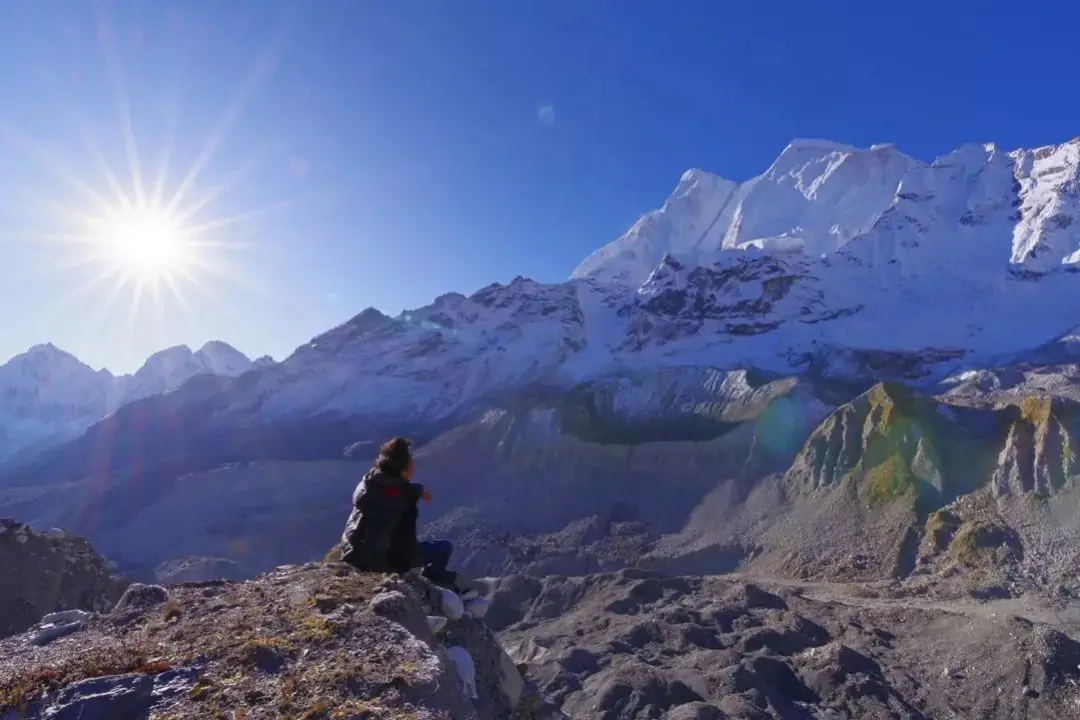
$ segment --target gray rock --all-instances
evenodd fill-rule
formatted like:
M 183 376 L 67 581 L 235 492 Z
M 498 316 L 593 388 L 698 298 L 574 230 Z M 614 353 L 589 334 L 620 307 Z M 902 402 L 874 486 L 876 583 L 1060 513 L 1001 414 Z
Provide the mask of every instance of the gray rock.
M 415 637 L 422 640 L 430 640 L 433 631 L 427 621 L 427 615 L 412 598 L 397 590 L 381 592 L 368 603 L 375 614 L 393 621 L 401 625 Z
M 93 617 L 92 613 L 82 610 L 68 610 L 59 612 L 47 614 L 42 619 L 40 625 L 44 626 L 49 625 L 62 624 L 80 621 L 84 622 L 89 620 Z
M 57 691 L 56 695 L 45 700 L 46 709 L 39 715 L 44 720 L 143 720 L 147 715 L 152 702 L 153 678 L 145 675 L 123 675 L 83 680 Z
M 122 614 L 132 611 L 143 611 L 155 606 L 168 602 L 169 594 L 165 588 L 157 585 L 149 585 L 137 583 L 130 586 L 124 593 L 113 609 L 113 614 Z
M 673 707 L 666 715 L 667 720 L 723 720 L 729 716 L 717 707 L 711 704 L 703 702 L 693 702 Z
M 26 713 L 17 715 L 12 711 L 0 716 L 0 720 L 146 720 L 155 706 L 186 696 L 193 686 L 199 672 L 198 668 L 183 668 L 154 675 L 130 674 L 93 678 L 77 682 L 45 696 L 26 709 Z
M 121 595 L 127 583 L 113 577 L 104 559 L 85 540 L 52 532 L 41 534 L 22 523 L 8 519 L 0 519 L 0 566 L 4 571 L 4 580 L 0 584 L 0 637 L 21 633 L 39 622 L 45 614 L 77 608 L 102 612 L 112 606 Z
M 66 623 L 54 624 L 42 626 L 30 639 L 31 644 L 42 646 L 47 644 L 59 638 L 76 632 L 82 629 L 86 624 L 82 621 L 75 621 Z

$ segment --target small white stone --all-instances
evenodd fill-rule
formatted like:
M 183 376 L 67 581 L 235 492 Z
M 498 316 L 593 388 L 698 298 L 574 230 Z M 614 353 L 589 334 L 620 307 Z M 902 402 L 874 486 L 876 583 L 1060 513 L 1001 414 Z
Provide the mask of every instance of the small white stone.
M 447 649 L 447 652 L 454 664 L 462 684 L 462 688 L 465 695 L 469 698 L 474 700 L 479 698 L 476 688 L 475 665 L 471 656 L 465 648 L 458 646 L 453 646 Z
M 71 622 L 55 625 L 46 625 L 40 628 L 36 634 L 29 641 L 35 645 L 45 645 L 60 637 L 73 633 L 79 630 L 84 626 L 84 622 Z
M 489 599 L 482 597 L 476 597 L 464 603 L 465 613 L 471 617 L 477 619 L 483 619 L 488 611 L 490 604 Z
M 49 625 L 62 624 L 79 621 L 86 621 L 92 618 L 92 613 L 78 609 L 63 611 L 48 614 L 43 617 L 40 623 L 42 625 Z

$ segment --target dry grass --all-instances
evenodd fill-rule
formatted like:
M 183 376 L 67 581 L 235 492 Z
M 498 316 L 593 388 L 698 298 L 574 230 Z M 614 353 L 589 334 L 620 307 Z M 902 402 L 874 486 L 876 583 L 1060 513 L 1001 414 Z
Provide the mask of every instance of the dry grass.
M 873 502 L 884 503 L 909 494 L 915 489 L 916 479 L 899 453 L 895 453 L 865 473 L 862 487 L 864 497 Z
M 162 613 L 163 619 L 167 622 L 180 618 L 183 614 L 182 606 L 177 601 L 170 599 L 162 605 Z
M 972 568 L 997 567 L 1021 552 L 1022 547 L 1019 540 L 1011 530 L 1005 526 L 994 522 L 982 521 L 970 521 L 963 524 L 956 532 L 947 552 L 952 560 Z
M 139 641 L 118 644 L 110 648 L 88 653 L 75 653 L 63 664 L 31 666 L 0 679 L 0 710 L 15 709 L 22 711 L 34 700 L 44 694 L 81 680 L 130 673 L 157 674 L 173 669 L 173 664 L 157 656 L 162 650 Z
M 1041 426 L 1048 422 L 1052 413 L 1052 402 L 1050 398 L 1040 397 L 1026 397 L 1018 403 L 1022 419 L 1026 422 L 1036 426 Z
M 161 708 L 162 716 L 182 720 L 213 718 L 277 717 L 298 720 L 353 718 L 413 718 L 417 715 L 403 699 L 402 689 L 418 681 L 418 651 L 401 646 L 392 625 L 371 614 L 366 602 L 380 590 L 384 577 L 357 573 L 340 566 L 314 565 L 247 583 L 173 588 L 170 600 L 133 620 L 98 619 L 78 633 L 43 648 L 28 649 L 15 638 L 0 641 L 0 717 L 9 709 L 24 709 L 43 694 L 84 679 L 135 672 L 151 674 L 198 665 L 202 670 L 179 707 Z
M 961 520 L 947 510 L 939 510 L 930 514 L 926 522 L 925 533 L 931 544 L 934 552 L 941 552 L 951 543 L 954 534 L 961 524 Z

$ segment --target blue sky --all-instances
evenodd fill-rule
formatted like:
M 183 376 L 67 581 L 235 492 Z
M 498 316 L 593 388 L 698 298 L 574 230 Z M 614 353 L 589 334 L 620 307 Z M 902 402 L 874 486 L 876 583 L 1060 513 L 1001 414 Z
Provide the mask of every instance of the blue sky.
M 38 342 L 53 341 L 93 366 L 131 372 L 151 351 L 222 338 L 250 355 L 284 356 L 299 344 L 371 305 L 393 314 L 453 290 L 466 292 L 522 274 L 546 281 L 563 280 L 580 260 L 663 200 L 685 168 L 700 167 L 739 181 L 762 171 L 792 137 L 822 137 L 859 145 L 893 141 L 914 156 L 928 160 L 966 141 L 994 141 L 1009 148 L 1060 142 L 1080 133 L 1080 101 L 1073 89 L 1080 52 L 1073 36 L 1080 10 L 1064 4 L 911 0 L 904 4 L 621 0 L 394 0 L 228 0 L 115 2 L 9 0 L 0 6 L 0 142 L 4 150 L 0 188 L 0 302 L 9 312 L 0 341 L 0 361 Z M 165 197 L 169 198 L 207 147 L 186 197 L 190 201 L 223 184 L 226 189 L 197 213 L 199 223 L 239 217 L 214 230 L 206 268 L 190 271 L 201 290 L 186 280 L 156 303 L 147 285 L 137 305 L 132 284 L 109 297 L 112 280 L 83 289 L 105 269 L 100 261 L 67 268 L 89 246 L 56 240 L 71 229 L 71 211 L 90 212 L 94 203 L 63 172 L 108 198 L 110 186 L 91 149 L 96 149 L 132 195 L 131 148 L 137 150 L 145 186 L 152 188 L 164 149 L 170 148 Z

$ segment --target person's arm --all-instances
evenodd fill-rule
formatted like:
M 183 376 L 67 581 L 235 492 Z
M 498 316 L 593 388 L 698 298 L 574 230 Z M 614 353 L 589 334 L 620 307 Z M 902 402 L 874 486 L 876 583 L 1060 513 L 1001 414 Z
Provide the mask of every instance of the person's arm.
M 430 495 L 426 490 L 422 484 L 410 481 L 407 485 L 409 495 L 409 499 L 412 504 L 418 503 L 422 498 L 426 501 L 430 500 Z

